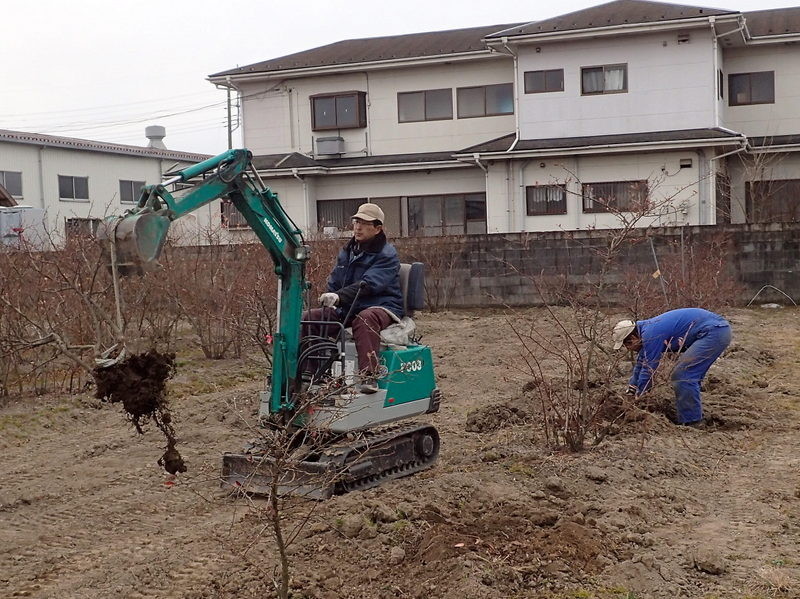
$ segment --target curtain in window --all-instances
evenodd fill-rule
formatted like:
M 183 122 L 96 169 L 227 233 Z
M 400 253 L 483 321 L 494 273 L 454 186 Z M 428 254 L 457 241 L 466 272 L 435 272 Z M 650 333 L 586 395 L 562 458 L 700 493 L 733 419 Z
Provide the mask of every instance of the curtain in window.
M 602 68 L 594 68 L 592 69 L 583 69 L 582 74 L 582 84 L 584 93 L 601 93 L 604 89 L 604 76 Z
M 625 66 L 616 66 L 614 67 L 605 67 L 605 91 L 623 91 L 625 88 Z

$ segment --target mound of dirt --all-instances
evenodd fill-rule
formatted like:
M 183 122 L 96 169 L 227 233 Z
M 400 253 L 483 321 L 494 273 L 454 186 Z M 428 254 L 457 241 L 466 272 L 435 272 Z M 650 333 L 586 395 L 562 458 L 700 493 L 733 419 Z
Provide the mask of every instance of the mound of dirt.
M 467 417 L 466 431 L 482 433 L 494 431 L 502 428 L 521 424 L 525 422 L 529 419 L 529 415 L 527 411 L 516 406 L 505 404 L 500 405 L 491 405 L 479 408 L 469 413 Z
M 122 403 L 125 412 L 139 434 L 143 434 L 145 425 L 151 419 L 165 436 L 167 443 L 166 451 L 157 462 L 169 473 L 185 472 L 187 468 L 176 447 L 175 433 L 171 424 L 172 420 L 168 405 L 166 383 L 176 373 L 175 354 L 162 353 L 153 350 L 134 355 L 109 367 L 96 367 L 93 372 L 96 385 L 95 398 L 112 403 Z

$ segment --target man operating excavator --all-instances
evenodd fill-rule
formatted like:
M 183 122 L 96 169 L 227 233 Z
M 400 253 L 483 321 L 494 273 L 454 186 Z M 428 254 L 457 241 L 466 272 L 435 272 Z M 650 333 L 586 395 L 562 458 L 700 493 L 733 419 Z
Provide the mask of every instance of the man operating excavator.
M 360 392 L 370 394 L 378 392 L 377 380 L 379 372 L 380 331 L 404 316 L 399 274 L 400 264 L 396 249 L 388 241 L 383 229 L 384 212 L 377 204 L 363 203 L 352 217 L 353 236 L 339 252 L 336 264 L 327 280 L 327 290 L 318 297 L 322 307 L 308 310 L 303 315 L 303 321 L 335 321 L 351 327 L 356 347 L 361 378 Z M 319 325 L 305 325 L 305 334 L 318 334 Z

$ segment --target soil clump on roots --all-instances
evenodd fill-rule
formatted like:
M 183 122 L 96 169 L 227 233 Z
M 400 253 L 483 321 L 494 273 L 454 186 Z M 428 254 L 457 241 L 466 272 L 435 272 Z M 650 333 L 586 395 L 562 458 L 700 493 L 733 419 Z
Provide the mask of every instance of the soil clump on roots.
M 166 383 L 176 372 L 175 354 L 150 351 L 129 357 L 109 367 L 97 367 L 92 371 L 97 387 L 94 397 L 112 403 L 122 403 L 125 413 L 139 434 L 143 434 L 148 421 L 152 420 L 164 435 L 167 442 L 166 450 L 158 462 L 170 475 L 186 471 L 186 466 L 176 447 L 176 440 L 167 398 Z

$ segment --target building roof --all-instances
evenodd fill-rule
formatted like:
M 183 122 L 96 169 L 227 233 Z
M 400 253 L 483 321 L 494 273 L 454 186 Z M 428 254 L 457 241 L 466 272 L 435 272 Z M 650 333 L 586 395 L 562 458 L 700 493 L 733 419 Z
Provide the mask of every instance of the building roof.
M 68 149 L 117 154 L 193 162 L 200 162 L 210 157 L 209 155 L 138 146 L 117 144 L 76 138 L 55 136 L 42 134 L 0 129 L 0 142 L 7 142 Z
M 780 9 L 770 9 L 743 13 L 746 20 L 747 29 L 752 37 L 760 37 L 796 33 L 800 33 L 800 6 Z
M 616 0 L 544 20 L 525 23 L 498 25 L 380 37 L 345 40 L 209 75 L 209 79 L 223 79 L 227 76 L 240 76 L 254 74 L 281 74 L 304 69 L 353 66 L 368 63 L 452 56 L 467 53 L 489 53 L 487 43 L 495 42 L 504 37 L 517 37 L 569 32 L 590 29 L 640 24 L 645 25 L 692 19 L 704 20 L 711 16 L 745 16 L 751 37 L 761 37 L 800 32 L 800 7 L 761 10 L 744 13 L 738 11 L 644 0 Z
M 349 65 L 368 62 L 431 57 L 438 57 L 473 52 L 489 52 L 482 40 L 489 33 L 514 26 L 511 23 L 461 29 L 339 41 L 331 44 L 209 75 L 211 79 L 232 75 L 243 75 L 255 73 L 278 73 L 291 70 L 317 67 Z
M 275 154 L 254 156 L 253 163 L 258 170 L 278 170 L 310 168 L 331 169 L 367 166 L 383 166 L 418 165 L 422 168 L 433 163 L 444 163 L 449 162 L 458 166 L 459 162 L 453 156 L 453 152 L 436 152 L 365 156 L 341 158 L 313 158 L 296 152 L 287 154 Z
M 366 156 L 342 158 L 315 158 L 299 153 L 260 155 L 254 157 L 253 164 L 259 171 L 280 174 L 292 169 L 317 169 L 322 172 L 365 167 L 397 167 L 407 170 L 423 170 L 429 168 L 446 168 L 465 165 L 463 158 L 473 154 L 508 153 L 516 137 L 511 133 L 487 142 L 456 151 Z M 740 143 L 744 138 L 741 134 L 725 129 L 712 128 L 598 136 L 521 140 L 516 145 L 512 153 L 531 151 L 547 151 L 560 152 L 571 149 L 582 150 L 598 147 L 618 146 L 622 148 L 635 144 L 646 144 L 664 142 L 699 142 L 706 141 L 719 145 L 720 141 L 729 144 Z
M 590 136 L 539 139 L 521 139 L 514 147 L 514 152 L 547 150 L 562 150 L 572 148 L 585 148 L 668 142 L 680 142 L 728 139 L 733 143 L 744 137 L 740 134 L 729 130 L 717 128 L 696 129 L 661 131 L 621 134 Z M 504 136 L 460 150 L 457 154 L 463 154 L 509 152 L 515 138 L 515 134 L 511 133 Z
M 800 134 L 795 134 L 793 135 L 770 136 L 754 137 L 749 138 L 750 145 L 754 148 L 762 148 L 766 149 L 778 146 L 800 146 Z
M 493 32 L 485 37 L 489 40 L 504 37 L 520 36 L 617 26 L 621 25 L 659 23 L 670 21 L 739 13 L 736 11 L 726 10 L 639 0 L 616 0 L 607 3 L 552 18 L 534 22 L 500 31 Z

